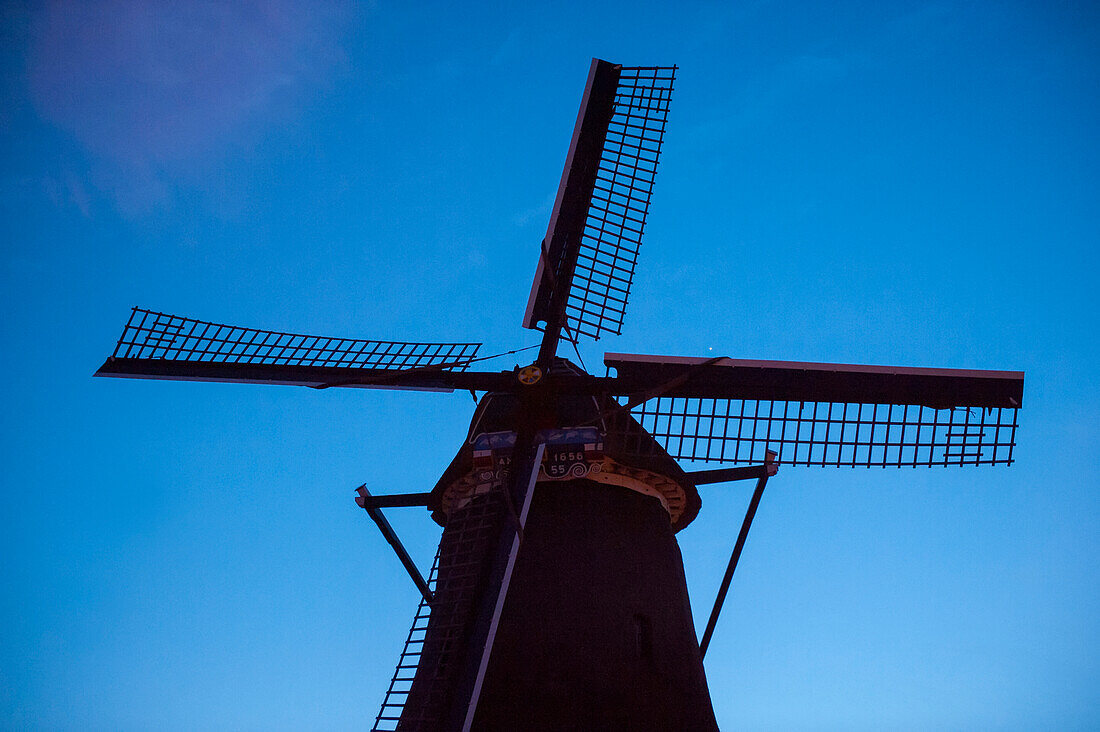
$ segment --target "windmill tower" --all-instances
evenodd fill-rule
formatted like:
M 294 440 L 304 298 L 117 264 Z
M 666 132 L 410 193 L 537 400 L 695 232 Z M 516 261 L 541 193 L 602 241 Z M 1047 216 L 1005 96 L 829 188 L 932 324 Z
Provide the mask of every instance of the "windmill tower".
M 433 490 L 422 493 L 373 497 L 363 485 L 356 500 L 378 524 L 423 596 L 374 728 L 378 729 L 715 729 L 702 660 L 764 486 L 780 466 L 950 466 L 1011 464 L 1023 384 L 1023 373 L 605 354 L 606 376 L 594 376 L 559 355 L 560 345 L 620 332 L 646 220 L 676 67 L 626 67 L 593 59 L 522 325 L 543 332 L 535 362 L 506 371 L 470 371 L 480 361 L 477 343 L 413 343 L 317 337 L 221 325 L 135 308 L 112 355 L 96 373 L 101 376 L 302 385 L 315 388 L 370 387 L 449 391 L 460 389 L 482 394 L 465 442 Z M 691 523 L 701 506 L 696 485 L 755 477 L 757 485 L 703 637 L 697 642 L 675 533 Z M 381 512 L 395 506 L 425 506 L 444 529 L 435 563 L 426 581 Z M 676 460 L 723 462 L 736 466 L 686 472 Z

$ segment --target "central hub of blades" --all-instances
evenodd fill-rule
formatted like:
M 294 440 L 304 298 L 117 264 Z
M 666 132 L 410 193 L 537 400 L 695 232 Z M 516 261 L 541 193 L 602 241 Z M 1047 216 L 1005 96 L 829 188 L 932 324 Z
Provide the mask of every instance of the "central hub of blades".
M 538 365 L 532 364 L 518 370 L 516 377 L 519 383 L 528 386 L 536 384 L 542 379 L 543 371 Z

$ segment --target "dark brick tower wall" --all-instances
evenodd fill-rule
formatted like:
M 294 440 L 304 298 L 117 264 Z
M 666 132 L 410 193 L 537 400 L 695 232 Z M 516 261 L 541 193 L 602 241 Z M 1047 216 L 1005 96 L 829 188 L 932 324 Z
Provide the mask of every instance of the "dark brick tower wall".
M 667 513 L 657 499 L 620 487 L 580 480 L 537 484 L 473 724 L 475 730 L 717 730 L 691 615 L 681 556 Z M 485 589 L 489 554 L 504 520 L 504 504 L 498 493 L 481 496 L 452 517 L 443 533 L 437 589 L 438 602 L 430 621 L 421 661 L 399 725 L 399 730 L 436 730 L 452 705 L 474 610 Z
M 657 499 L 623 488 L 583 481 L 538 483 L 477 709 L 475 730 L 717 730 L 692 620 L 681 555 L 666 512 Z
M 675 461 L 661 453 L 650 459 L 633 458 L 612 447 L 606 455 L 627 470 L 637 469 L 659 483 L 667 475 L 671 513 L 658 498 L 617 485 L 585 479 L 540 481 L 536 485 L 473 721 L 474 730 L 717 730 L 691 614 L 681 555 L 673 532 L 689 524 L 700 507 L 697 491 Z M 525 420 L 524 408 L 513 394 L 489 394 L 480 403 L 467 441 L 436 486 L 433 517 L 443 525 L 435 596 L 421 654 L 397 730 L 445 730 L 463 717 L 480 651 L 470 633 L 475 626 L 482 628 L 496 595 L 492 569 L 500 560 L 501 538 L 511 536 L 508 505 L 499 486 L 451 509 L 443 497 L 473 471 L 470 445 L 475 434 L 509 430 Z M 554 397 L 540 426 L 592 424 L 602 405 L 591 397 Z

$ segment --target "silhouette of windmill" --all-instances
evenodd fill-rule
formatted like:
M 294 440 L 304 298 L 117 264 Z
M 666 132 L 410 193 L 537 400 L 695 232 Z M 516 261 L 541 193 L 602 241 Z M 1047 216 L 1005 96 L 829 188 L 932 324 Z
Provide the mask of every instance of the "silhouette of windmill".
M 471 371 L 481 360 L 478 343 L 420 343 L 317 337 L 215 324 L 136 308 L 98 376 L 441 391 L 466 390 L 481 395 L 466 440 L 432 491 L 375 497 L 362 485 L 356 502 L 375 520 L 421 592 L 422 599 L 374 729 L 716 729 L 702 660 L 765 485 L 780 466 L 947 466 L 1011 464 L 1023 384 L 1023 373 L 615 354 L 605 353 L 606 376 L 591 374 L 557 354 L 561 345 L 621 332 L 660 154 L 676 67 L 626 67 L 595 59 L 591 66 L 522 325 L 543 332 L 535 362 L 505 371 Z M 701 642 L 696 640 L 676 533 L 690 523 L 701 508 L 697 484 L 756 478 L 757 484 Z M 426 506 L 443 531 L 434 565 L 425 580 L 380 511 L 395 506 Z M 729 463 L 732 467 L 685 472 L 678 460 Z

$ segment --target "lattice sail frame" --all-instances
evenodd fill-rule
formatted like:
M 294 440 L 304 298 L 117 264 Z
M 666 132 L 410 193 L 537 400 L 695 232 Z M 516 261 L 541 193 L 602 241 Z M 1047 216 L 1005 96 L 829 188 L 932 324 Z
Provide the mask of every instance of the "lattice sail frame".
M 767 449 L 779 452 L 779 463 L 789 465 L 851 467 L 902 467 L 1012 464 L 1017 426 L 1017 408 L 959 407 L 940 409 L 916 405 L 774 401 L 768 400 L 659 397 L 632 408 L 629 413 L 676 459 L 707 462 L 762 463 Z M 625 410 L 609 419 L 608 442 L 632 454 L 645 454 L 651 449 L 624 423 Z
M 480 343 L 415 343 L 314 336 L 231 326 L 176 316 L 135 307 L 112 354 L 116 358 L 218 363 L 335 367 L 389 370 L 399 370 L 432 366 L 449 370 L 464 371 L 476 356 Z
M 632 284 L 653 189 L 677 67 L 624 67 L 620 69 L 611 117 L 585 222 L 575 270 L 566 305 L 566 331 L 562 336 L 574 340 L 581 334 L 598 340 L 603 333 L 620 334 L 630 289 Z

